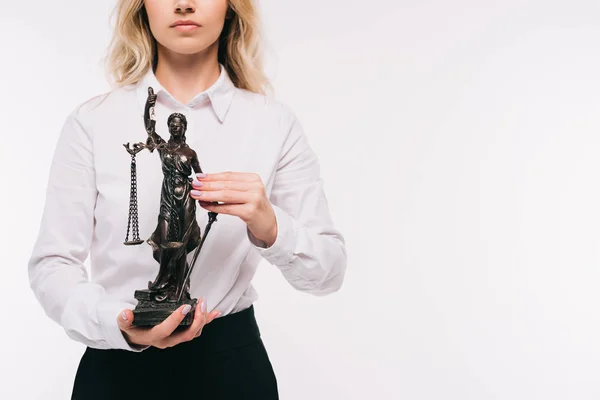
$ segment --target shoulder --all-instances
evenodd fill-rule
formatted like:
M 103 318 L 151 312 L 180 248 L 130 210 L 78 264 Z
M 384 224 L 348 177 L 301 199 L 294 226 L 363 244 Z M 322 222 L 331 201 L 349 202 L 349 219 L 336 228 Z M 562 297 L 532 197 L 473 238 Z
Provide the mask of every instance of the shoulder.
M 185 150 L 190 156 L 197 157 L 197 154 L 195 150 L 190 147 L 186 144 Z
M 76 104 L 69 114 L 69 118 L 73 118 L 83 125 L 92 124 L 96 121 L 105 119 L 115 115 L 118 110 L 122 109 L 124 103 L 132 100 L 132 96 L 135 96 L 133 89 L 127 86 L 125 87 L 117 88 L 85 98 Z
M 276 99 L 272 96 L 257 93 L 242 89 L 237 89 L 236 100 L 238 107 L 243 108 L 248 112 L 255 117 L 259 116 L 269 122 L 277 124 L 280 128 L 284 129 L 288 128 L 295 122 L 297 118 L 295 113 L 289 105 Z

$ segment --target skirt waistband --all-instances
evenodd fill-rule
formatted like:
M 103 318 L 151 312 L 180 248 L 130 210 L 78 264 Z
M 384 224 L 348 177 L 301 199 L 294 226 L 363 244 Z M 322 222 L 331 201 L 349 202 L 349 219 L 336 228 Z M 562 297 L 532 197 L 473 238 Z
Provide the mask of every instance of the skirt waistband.
M 206 354 L 219 352 L 255 343 L 261 340 L 260 332 L 255 318 L 254 307 L 252 304 L 247 309 L 215 319 L 210 323 L 204 326 L 200 336 L 190 341 L 181 343 L 173 347 L 174 351 L 180 351 L 188 353 L 199 353 Z M 161 351 L 159 349 L 152 347 L 146 350 Z

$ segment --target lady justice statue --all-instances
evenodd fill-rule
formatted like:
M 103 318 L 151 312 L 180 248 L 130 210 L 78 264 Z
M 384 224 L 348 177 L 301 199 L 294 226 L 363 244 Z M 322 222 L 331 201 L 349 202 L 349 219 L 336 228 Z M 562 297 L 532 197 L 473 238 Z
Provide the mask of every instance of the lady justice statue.
M 154 258 L 159 264 L 159 271 L 154 281 L 148 282 L 148 289 L 136 290 L 134 296 L 139 301 L 134 311 L 134 326 L 152 326 L 161 322 L 182 304 L 191 304 L 192 310 L 183 321 L 181 325 L 189 325 L 193 319 L 193 313 L 197 299 L 191 299 L 189 292 L 189 276 L 211 225 L 216 219 L 217 213 L 209 212 L 209 220 L 203 238 L 196 220 L 196 202 L 190 196 L 192 173 L 202 173 L 196 152 L 186 144 L 187 119 L 183 114 L 173 113 L 169 116 L 167 122 L 170 138 L 167 142 L 156 133 L 154 112 L 157 96 L 149 86 L 144 115 L 145 128 L 148 135 L 146 143 L 135 143 L 131 149 L 128 143 L 123 145 L 132 157 L 132 178 L 129 221 L 125 245 L 136 245 L 144 242 L 138 238 L 137 197 L 135 155 L 145 148 L 152 152 L 156 149 L 160 157 L 164 176 L 161 191 L 160 209 L 156 228 L 150 237 L 146 240 L 152 248 Z M 128 241 L 129 231 L 133 221 L 134 237 L 132 241 Z M 196 250 L 191 264 L 187 262 L 187 254 Z

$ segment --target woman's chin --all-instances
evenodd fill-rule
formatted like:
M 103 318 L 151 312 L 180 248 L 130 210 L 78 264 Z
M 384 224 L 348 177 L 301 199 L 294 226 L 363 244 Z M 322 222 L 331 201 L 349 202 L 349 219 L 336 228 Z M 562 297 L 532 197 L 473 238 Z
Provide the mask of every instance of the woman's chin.
M 192 55 L 202 53 L 206 51 L 210 46 L 210 44 L 205 43 L 204 39 L 201 41 L 196 38 L 187 37 L 180 37 L 175 40 L 171 42 L 168 46 L 163 46 L 171 52 L 176 54 L 183 55 Z

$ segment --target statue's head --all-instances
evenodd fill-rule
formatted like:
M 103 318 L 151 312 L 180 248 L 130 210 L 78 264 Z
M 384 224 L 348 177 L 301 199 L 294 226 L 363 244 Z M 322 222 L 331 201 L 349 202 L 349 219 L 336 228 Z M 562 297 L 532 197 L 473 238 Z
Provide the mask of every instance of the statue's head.
M 185 140 L 185 135 L 187 127 L 187 122 L 186 118 L 183 114 L 179 113 L 172 113 L 168 118 L 167 122 L 168 126 L 169 132 L 173 137 L 183 137 Z

